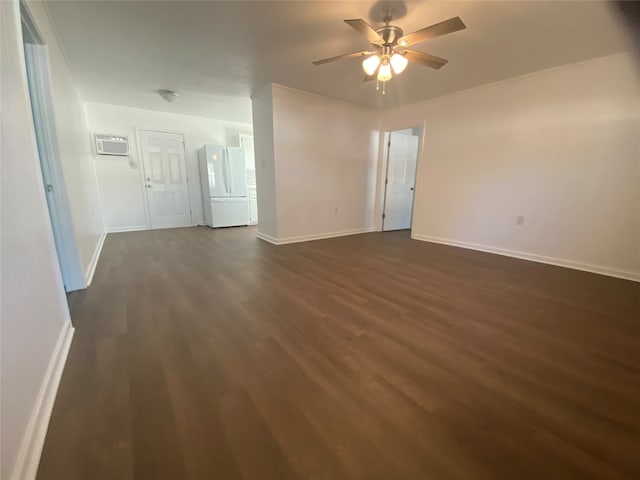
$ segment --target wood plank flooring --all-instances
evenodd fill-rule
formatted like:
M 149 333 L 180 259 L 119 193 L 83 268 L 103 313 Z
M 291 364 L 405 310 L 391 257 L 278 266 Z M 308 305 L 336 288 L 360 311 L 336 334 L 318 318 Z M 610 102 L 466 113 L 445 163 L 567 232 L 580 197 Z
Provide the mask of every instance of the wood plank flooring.
M 463 479 L 640 478 L 640 284 L 607 277 L 451 247 L 409 240 L 408 232 L 374 233 L 277 247 L 256 239 L 254 228 L 219 229 L 191 228 L 108 235 L 92 286 L 75 303 L 72 314 L 76 331 L 53 413 L 38 473 L 38 480 L 108 479 Z

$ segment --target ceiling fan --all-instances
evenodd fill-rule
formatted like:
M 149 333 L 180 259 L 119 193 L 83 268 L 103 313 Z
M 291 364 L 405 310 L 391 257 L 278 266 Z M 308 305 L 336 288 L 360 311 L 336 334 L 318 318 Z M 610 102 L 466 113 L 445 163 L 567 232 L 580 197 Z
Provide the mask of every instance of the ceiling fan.
M 361 64 L 366 74 L 364 81 L 377 80 L 377 90 L 382 83 L 382 93 L 385 94 L 385 83 L 392 78 L 393 74 L 400 74 L 406 69 L 409 60 L 434 69 L 441 69 L 449 60 L 407 48 L 408 47 L 428 39 L 465 29 L 465 25 L 458 16 L 405 35 L 401 28 L 390 24 L 392 19 L 389 13 L 383 19 L 384 23 L 382 27 L 375 29 L 362 19 L 349 19 L 343 21 L 366 37 L 373 46 L 375 50 L 365 50 L 332 57 L 312 62 L 315 66 L 347 58 L 366 57 Z

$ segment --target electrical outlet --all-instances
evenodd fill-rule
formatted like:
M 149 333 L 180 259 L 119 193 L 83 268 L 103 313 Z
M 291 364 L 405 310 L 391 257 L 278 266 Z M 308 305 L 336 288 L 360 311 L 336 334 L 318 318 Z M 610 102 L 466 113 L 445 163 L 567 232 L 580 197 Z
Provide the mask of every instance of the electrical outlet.
M 525 222 L 525 216 L 517 216 L 516 221 L 516 225 L 521 226 L 523 226 Z

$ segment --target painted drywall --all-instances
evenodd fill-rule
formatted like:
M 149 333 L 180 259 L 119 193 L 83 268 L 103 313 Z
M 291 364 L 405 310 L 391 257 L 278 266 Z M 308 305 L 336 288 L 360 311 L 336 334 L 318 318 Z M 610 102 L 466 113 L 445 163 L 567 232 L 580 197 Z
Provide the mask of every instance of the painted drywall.
M 258 233 L 263 238 L 273 241 L 278 238 L 277 225 L 277 213 L 274 144 L 273 115 L 273 103 L 272 86 L 268 85 L 252 95 L 253 128 L 256 170 L 256 177 L 258 208 Z
M 87 103 L 86 107 L 89 125 L 92 132 L 97 133 L 128 135 L 131 143 L 131 157 L 95 156 L 95 161 L 102 208 L 106 226 L 109 231 L 118 231 L 149 228 L 143 179 L 143 170 L 136 131 L 141 130 L 167 131 L 183 133 L 185 138 L 185 153 L 189 183 L 193 225 L 203 224 L 204 220 L 197 155 L 197 151 L 205 144 L 229 145 L 237 143 L 237 135 L 241 133 L 252 133 L 252 125 L 233 124 L 205 118 L 114 105 Z
M 87 279 L 91 276 L 103 239 L 104 227 L 96 178 L 95 166 L 92 157 L 89 130 L 84 109 L 84 104 L 57 39 L 56 33 L 50 21 L 45 5 L 40 2 L 27 2 L 30 12 L 48 48 L 51 71 L 51 87 L 58 143 L 63 173 L 71 211 L 72 220 L 83 269 Z
M 1 112 L 0 201 L 1 281 L 0 308 L 0 414 L 1 420 L 0 479 L 28 480 L 33 470 L 14 471 L 20 454 L 23 461 L 37 464 L 40 450 L 36 438 L 28 449 L 36 458 L 24 458 L 27 449 L 20 447 L 29 429 L 31 417 L 42 418 L 45 429 L 48 418 L 47 408 L 41 409 L 38 416 L 39 399 L 50 365 L 54 360 L 57 343 L 62 333 L 71 327 L 45 200 L 28 95 L 21 34 L 19 5 L 17 1 L 4 1 L 0 3 L 1 33 Z M 50 386 L 54 394 L 58 383 L 54 381 Z M 38 431 L 39 426 L 31 424 Z
M 426 136 L 419 160 L 413 223 L 413 237 L 495 251 L 633 278 L 640 276 L 640 130 L 639 77 L 631 56 L 619 54 L 548 70 L 385 112 L 383 123 L 384 131 L 426 124 Z M 525 216 L 524 226 L 515 225 L 517 216 Z
M 376 111 L 347 104 L 334 100 L 272 84 L 270 94 L 272 103 L 274 175 L 277 221 L 276 239 L 280 242 L 292 241 L 357 232 L 369 231 L 373 228 L 379 119 Z M 257 154 L 257 162 L 260 170 L 263 157 Z M 258 217 L 263 221 L 261 210 Z

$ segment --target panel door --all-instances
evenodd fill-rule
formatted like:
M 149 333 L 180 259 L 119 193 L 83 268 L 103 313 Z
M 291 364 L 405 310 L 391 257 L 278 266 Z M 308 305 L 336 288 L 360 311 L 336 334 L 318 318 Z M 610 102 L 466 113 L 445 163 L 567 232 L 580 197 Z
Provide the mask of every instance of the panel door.
M 145 180 L 145 188 L 147 195 L 151 228 L 156 229 L 182 227 L 191 226 L 191 214 L 188 183 L 186 169 L 183 135 L 177 134 L 144 131 L 141 135 L 141 139 Z
M 385 231 L 392 230 L 409 229 L 411 225 L 418 146 L 418 136 L 401 134 L 391 134 L 388 154 L 387 177 L 383 227 Z

